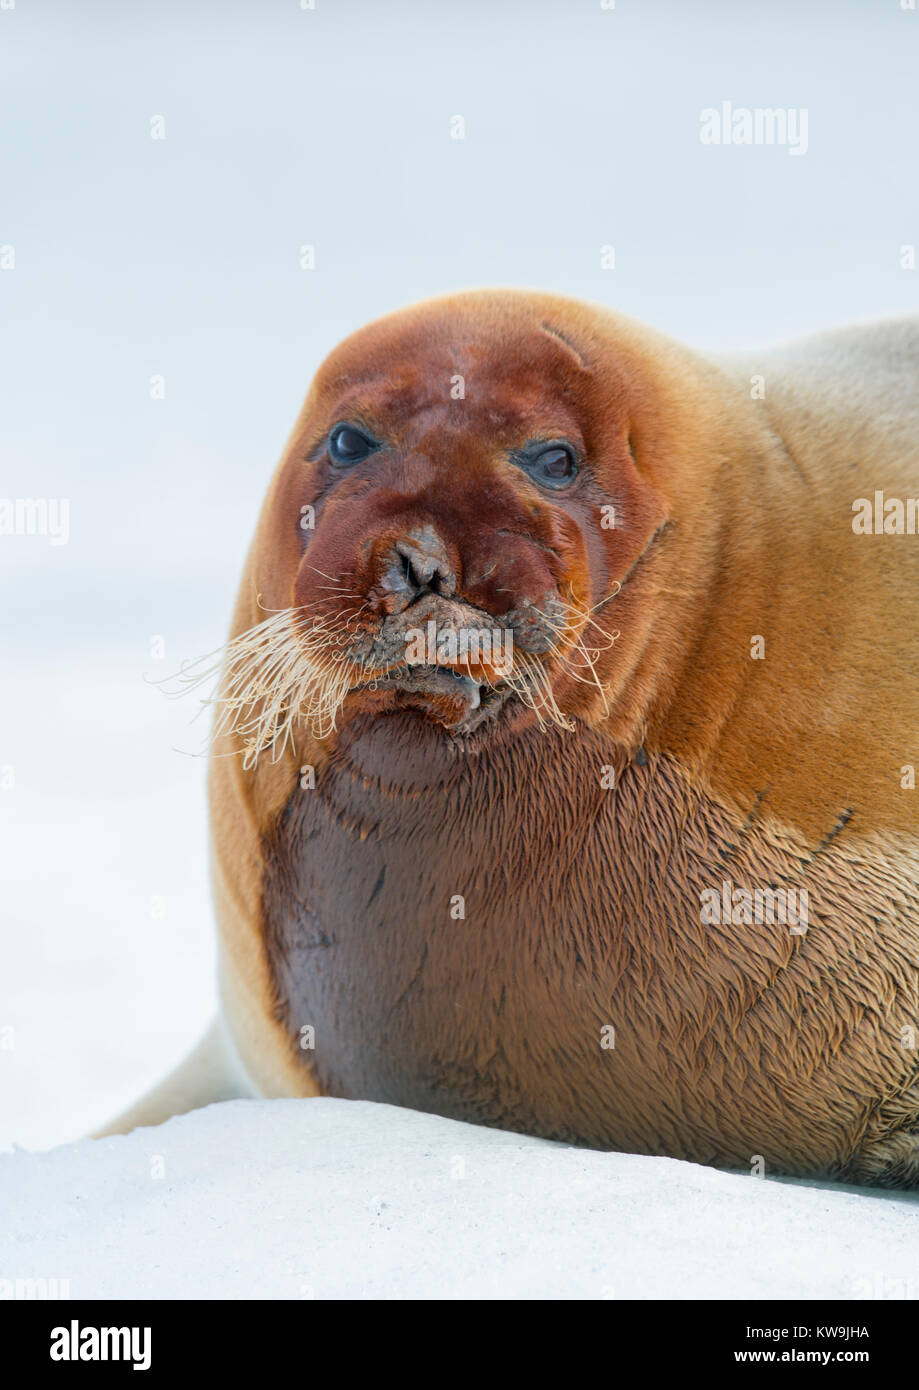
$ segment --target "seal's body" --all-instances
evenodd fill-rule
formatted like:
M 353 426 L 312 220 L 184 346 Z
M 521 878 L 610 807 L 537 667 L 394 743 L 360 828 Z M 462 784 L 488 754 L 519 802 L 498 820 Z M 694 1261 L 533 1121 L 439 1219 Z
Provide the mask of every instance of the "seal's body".
M 919 1181 L 919 804 L 910 769 L 919 752 L 919 668 L 910 646 L 919 614 L 919 536 L 908 532 L 919 487 L 919 324 L 897 323 L 844 331 L 748 359 L 708 361 L 616 315 L 552 296 L 484 291 L 431 302 L 379 321 L 346 341 L 321 368 L 269 491 L 243 578 L 224 673 L 210 783 L 225 1027 L 244 1074 L 257 1093 L 373 1099 L 583 1144 L 895 1185 Z M 169 1088 L 129 1122 L 149 1122 L 178 1107 Z M 468 637 L 492 630 L 505 640 L 468 650 Z

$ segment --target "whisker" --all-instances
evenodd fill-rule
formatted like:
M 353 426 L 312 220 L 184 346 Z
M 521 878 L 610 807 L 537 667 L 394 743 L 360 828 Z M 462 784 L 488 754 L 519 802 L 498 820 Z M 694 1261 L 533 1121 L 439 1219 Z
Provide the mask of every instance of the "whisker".
M 296 744 L 297 729 L 305 725 L 316 739 L 333 733 L 342 706 L 355 684 L 376 688 L 386 674 L 368 668 L 366 656 L 353 660 L 348 653 L 363 616 L 372 609 L 369 600 L 316 569 L 329 582 L 321 598 L 295 607 L 269 609 L 258 595 L 257 606 L 267 617 L 202 658 L 182 664 L 175 675 L 158 682 L 172 696 L 205 690 L 198 715 L 207 707 L 212 708 L 211 748 L 229 739 L 235 747 L 215 749 L 215 757 L 242 753 L 244 768 L 252 768 L 267 749 L 274 763 Z M 541 615 L 550 640 L 548 652 L 537 655 L 517 651 L 508 671 L 490 675 L 479 666 L 478 680 L 492 690 L 508 687 L 534 713 L 539 728 L 573 729 L 573 720 L 559 706 L 553 684 L 554 658 L 562 658 L 568 679 L 595 688 L 608 712 L 608 692 L 597 671 L 601 655 L 612 647 L 620 633 L 606 631 L 591 616 L 618 592 L 618 588 L 592 606 L 571 596 Z M 472 675 L 471 656 L 467 651 L 460 669 Z
M 369 603 L 352 594 L 354 605 L 324 615 L 313 612 L 315 604 L 272 611 L 259 604 L 270 616 L 203 658 L 184 664 L 172 679 L 179 687 L 167 694 L 184 694 L 216 681 L 216 690 L 202 698 L 201 705 L 214 708 L 210 744 L 232 737 L 242 751 L 244 768 L 254 766 L 260 753 L 270 748 L 274 762 L 294 743 L 296 726 L 305 722 L 316 737 L 325 737 L 334 730 L 339 710 L 352 685 L 345 651 L 335 650 L 350 638 L 349 630 Z

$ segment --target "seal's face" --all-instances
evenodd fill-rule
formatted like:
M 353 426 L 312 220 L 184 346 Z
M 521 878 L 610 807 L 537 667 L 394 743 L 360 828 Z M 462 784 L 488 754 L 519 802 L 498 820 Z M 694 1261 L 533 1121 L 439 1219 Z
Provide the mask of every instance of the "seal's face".
M 613 598 L 661 519 L 660 501 L 635 464 L 626 382 L 529 306 L 499 313 L 487 296 L 463 296 L 384 319 L 347 340 L 323 363 L 292 440 L 268 508 L 272 564 L 258 579 L 263 607 L 292 614 L 302 665 L 285 699 L 321 735 L 355 715 L 411 711 L 455 736 L 516 722 L 569 723 L 603 711 L 619 625 Z

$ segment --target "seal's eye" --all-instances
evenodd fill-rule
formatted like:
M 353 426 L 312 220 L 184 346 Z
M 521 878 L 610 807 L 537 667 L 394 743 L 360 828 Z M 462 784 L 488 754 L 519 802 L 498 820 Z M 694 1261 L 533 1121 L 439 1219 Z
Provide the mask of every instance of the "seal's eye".
M 578 474 L 578 464 L 574 451 L 569 445 L 562 443 L 530 445 L 517 458 L 518 463 L 542 486 L 560 488 L 569 485 Z
M 341 467 L 348 467 L 363 461 L 380 446 L 353 426 L 341 424 L 334 427 L 329 437 L 328 450 L 331 461 Z

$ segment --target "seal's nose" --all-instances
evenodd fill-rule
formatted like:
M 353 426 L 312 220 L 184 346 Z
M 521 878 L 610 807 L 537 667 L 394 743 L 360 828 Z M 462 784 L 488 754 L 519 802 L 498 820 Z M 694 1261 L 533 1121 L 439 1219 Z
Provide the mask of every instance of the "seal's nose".
M 457 589 L 457 574 L 442 540 L 433 527 L 427 526 L 410 531 L 393 543 L 379 587 L 387 594 L 387 608 L 392 613 L 399 612 L 424 595 L 431 593 L 447 598 L 454 597 Z

